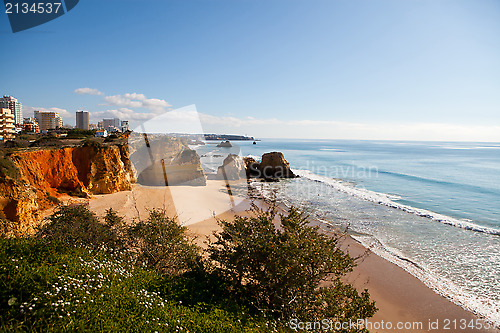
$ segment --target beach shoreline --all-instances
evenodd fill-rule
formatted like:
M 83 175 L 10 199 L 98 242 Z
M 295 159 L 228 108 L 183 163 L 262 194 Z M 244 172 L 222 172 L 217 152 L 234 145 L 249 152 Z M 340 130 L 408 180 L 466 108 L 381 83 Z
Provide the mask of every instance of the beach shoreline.
M 367 320 L 371 332 L 500 332 L 495 328 L 484 329 L 488 323 L 473 313 L 457 305 L 434 291 L 402 268 L 388 261 L 366 248 L 360 242 L 348 236 L 342 239 L 341 248 L 354 257 L 361 256 L 352 272 L 346 275 L 343 280 L 353 285 L 358 291 L 369 290 L 370 296 L 379 309 L 373 317 Z M 240 196 L 229 196 L 222 180 L 208 180 L 205 187 L 196 186 L 150 187 L 134 184 L 132 190 L 110 194 L 94 196 L 90 201 L 89 208 L 101 217 L 107 208 L 112 208 L 127 220 L 144 219 L 147 215 L 148 210 L 155 208 L 165 209 L 168 215 L 177 216 L 180 222 L 188 228 L 190 235 L 195 236 L 197 245 L 205 247 L 207 238 L 215 231 L 221 230 L 216 220 L 232 220 L 237 215 L 249 216 L 252 203 L 263 209 L 268 206 L 262 199 L 252 199 Z M 397 329 L 398 325 L 413 325 L 408 329 Z M 312 224 L 321 225 L 321 221 L 311 220 Z M 326 232 L 335 233 L 327 228 L 321 228 Z

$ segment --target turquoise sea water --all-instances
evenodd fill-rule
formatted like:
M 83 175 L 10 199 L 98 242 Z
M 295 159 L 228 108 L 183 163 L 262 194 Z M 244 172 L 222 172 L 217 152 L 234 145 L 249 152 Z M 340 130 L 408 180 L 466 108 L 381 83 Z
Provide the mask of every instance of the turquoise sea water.
M 217 148 L 213 145 L 202 146 L 197 149 L 202 158 L 202 163 L 207 171 L 214 171 L 228 152 L 259 157 L 265 152 L 282 151 L 299 178 L 273 183 L 257 183 L 263 193 L 274 194 L 281 203 L 300 207 L 326 224 L 341 227 L 348 226 L 354 237 L 379 255 L 397 264 L 452 301 L 500 325 L 500 143 L 412 142 L 321 140 L 263 140 L 254 145 L 250 142 L 237 142 L 238 148 Z

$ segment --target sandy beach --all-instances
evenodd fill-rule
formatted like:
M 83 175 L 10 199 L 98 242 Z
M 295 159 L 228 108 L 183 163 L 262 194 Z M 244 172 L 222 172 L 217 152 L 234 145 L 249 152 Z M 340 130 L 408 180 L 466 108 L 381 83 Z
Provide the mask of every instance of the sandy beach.
M 479 326 L 487 324 L 475 315 L 436 293 L 419 280 L 397 266 L 383 259 L 365 248 L 352 238 L 346 237 L 341 246 L 353 256 L 358 256 L 366 252 L 366 256 L 359 260 L 356 269 L 345 277 L 345 281 L 351 283 L 360 291 L 368 289 L 379 310 L 374 317 L 367 320 L 372 324 L 368 327 L 371 332 L 496 332 L 500 331 L 493 328 L 486 329 Z M 135 184 L 131 191 L 125 191 L 107 195 L 96 195 L 90 201 L 89 206 L 91 210 L 102 216 L 107 208 L 112 208 L 129 221 L 147 218 L 148 210 L 155 208 L 165 209 L 170 216 L 177 215 L 180 223 L 186 226 L 197 239 L 197 243 L 202 246 L 213 231 L 220 230 L 216 219 L 233 219 L 235 215 L 247 215 L 252 201 L 240 196 L 229 196 L 223 181 L 208 180 L 207 186 L 148 187 Z M 259 206 L 264 207 L 265 203 L 256 201 Z

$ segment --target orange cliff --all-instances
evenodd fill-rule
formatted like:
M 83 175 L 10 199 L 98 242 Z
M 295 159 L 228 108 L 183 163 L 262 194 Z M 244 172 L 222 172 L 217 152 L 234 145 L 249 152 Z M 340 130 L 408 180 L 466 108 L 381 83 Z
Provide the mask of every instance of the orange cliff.
M 0 211 L 16 230 L 31 232 L 40 222 L 39 211 L 55 205 L 53 197 L 59 197 L 63 193 L 88 197 L 92 194 L 106 194 L 131 189 L 131 185 L 135 180 L 134 171 L 129 158 L 128 146 L 124 144 L 101 146 L 93 145 L 56 149 L 44 149 L 12 153 L 10 157 L 19 170 L 20 176 L 16 179 L 5 177 L 0 180 Z

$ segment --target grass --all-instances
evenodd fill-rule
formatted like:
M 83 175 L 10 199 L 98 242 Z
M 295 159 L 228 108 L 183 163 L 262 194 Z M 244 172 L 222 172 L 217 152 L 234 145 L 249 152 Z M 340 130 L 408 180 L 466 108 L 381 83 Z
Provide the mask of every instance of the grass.
M 201 278 L 193 272 L 179 276 L 166 276 L 146 267 L 138 267 L 133 258 L 124 252 L 104 251 L 92 251 L 82 247 L 52 243 L 48 244 L 42 240 L 30 238 L 26 239 L 0 239 L 0 246 L 0 330 L 6 332 L 32 331 L 37 332 L 54 331 L 71 332 L 75 331 L 166 332 L 255 332 L 286 331 L 278 324 L 250 311 L 244 300 L 236 300 L 226 293 L 215 276 L 206 276 Z

